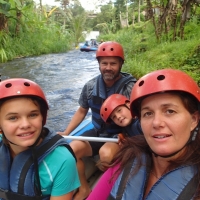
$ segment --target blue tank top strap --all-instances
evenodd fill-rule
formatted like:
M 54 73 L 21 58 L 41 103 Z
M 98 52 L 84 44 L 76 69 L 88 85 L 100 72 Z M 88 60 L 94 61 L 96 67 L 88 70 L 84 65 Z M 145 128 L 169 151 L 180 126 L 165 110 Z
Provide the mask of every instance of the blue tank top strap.
M 132 136 L 143 134 L 140 123 L 139 119 L 133 119 L 131 124 L 126 127 L 123 128 L 123 133 L 124 133 L 131 137 Z
M 8 168 L 4 168 L 0 167 L 0 180 L 2 180 L 1 177 L 4 177 L 4 182 L 0 181 L 0 198 L 6 195 L 11 196 L 11 195 L 16 197 L 15 199 L 19 198 L 23 200 L 27 199 L 28 200 L 33 197 L 36 199 L 41 197 L 35 193 L 36 186 L 35 183 L 35 170 L 32 157 L 32 153 L 31 148 L 19 154 L 14 158 L 13 162 L 9 164 L 9 160 L 10 154 L 6 153 L 9 151 L 7 146 L 2 143 L 1 142 L 0 151 L 1 155 L 0 162 L 3 157 L 4 159 L 5 166 L 8 166 Z M 37 162 L 38 164 L 50 153 L 58 146 L 66 146 L 75 158 L 75 156 L 71 148 L 63 137 L 58 134 L 50 132 L 47 128 L 45 128 L 48 134 L 44 139 L 40 145 L 35 148 L 35 153 L 37 157 Z M 49 199 L 49 197 L 42 197 L 42 199 Z M 14 199 L 13 197 L 8 199 Z
M 193 199 L 198 185 L 199 185 L 199 181 L 196 175 L 197 174 L 197 170 L 196 166 L 181 166 L 167 173 L 160 178 L 152 187 L 145 199 L 148 200 L 152 200 L 159 199 L 157 200 L 166 199 L 172 199 L 177 200 L 188 199 Z M 143 200 L 144 198 L 144 194 L 146 183 L 148 179 L 150 166 L 149 168 L 146 164 L 149 165 L 149 157 L 145 158 L 143 155 L 142 165 L 137 173 L 133 174 L 132 172 L 137 164 L 136 160 L 129 166 L 125 168 L 116 181 L 110 194 L 108 200 L 128 200 L 132 199 Z M 130 177 L 127 176 L 129 173 Z M 128 177 L 128 182 L 127 180 Z
M 7 189 L 9 189 L 10 185 L 9 187 L 9 181 L 8 176 L 9 178 L 9 173 L 8 169 L 10 168 L 11 162 L 11 158 L 10 154 L 9 149 L 6 145 L 5 146 L 2 140 L 0 142 L 0 163 L 1 163 L 5 163 L 3 165 L 1 164 L 0 167 L 0 180 L 4 180 L 5 181 L 0 181 L 0 188 Z

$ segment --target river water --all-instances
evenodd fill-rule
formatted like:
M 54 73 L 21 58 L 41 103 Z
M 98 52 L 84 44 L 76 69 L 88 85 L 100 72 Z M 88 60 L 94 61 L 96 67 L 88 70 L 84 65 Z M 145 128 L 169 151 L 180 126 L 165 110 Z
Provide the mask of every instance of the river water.
M 66 127 L 71 119 L 73 115 L 79 106 L 78 101 L 82 88 L 86 82 L 95 76 L 99 74 L 98 63 L 95 58 L 95 52 L 82 52 L 79 50 L 73 50 L 67 53 L 55 54 L 51 54 L 43 55 L 36 57 L 31 57 L 16 59 L 10 62 L 0 64 L 0 73 L 3 80 L 9 78 L 27 78 L 32 80 L 39 84 L 43 88 L 50 107 L 48 114 L 47 122 L 47 126 L 54 129 L 56 131 L 64 131 Z M 90 111 L 87 115 L 90 116 Z

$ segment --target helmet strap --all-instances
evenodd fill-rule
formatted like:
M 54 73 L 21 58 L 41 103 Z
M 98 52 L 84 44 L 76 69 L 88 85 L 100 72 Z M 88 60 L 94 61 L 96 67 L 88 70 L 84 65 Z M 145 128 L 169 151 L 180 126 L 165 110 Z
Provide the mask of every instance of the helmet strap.
M 31 147 L 32 155 L 32 157 L 34 164 L 35 173 L 36 185 L 37 183 L 36 188 L 36 193 L 38 196 L 42 196 L 41 187 L 41 185 L 39 175 L 38 162 L 37 153 L 35 148 L 36 144 L 35 147 L 33 144 Z M 36 141 L 38 142 L 40 138 L 39 136 L 38 139 Z M 36 142 L 34 143 L 35 144 Z
M 37 145 L 41 138 L 41 136 L 42 130 L 41 132 L 34 144 L 28 147 L 33 147 L 37 146 Z
M 41 137 L 41 136 L 42 130 L 39 136 L 33 145 L 32 145 L 28 147 L 33 147 L 37 145 Z M 3 137 L 11 144 L 18 146 L 20 146 L 16 144 L 7 139 L 4 133 L 2 132 Z

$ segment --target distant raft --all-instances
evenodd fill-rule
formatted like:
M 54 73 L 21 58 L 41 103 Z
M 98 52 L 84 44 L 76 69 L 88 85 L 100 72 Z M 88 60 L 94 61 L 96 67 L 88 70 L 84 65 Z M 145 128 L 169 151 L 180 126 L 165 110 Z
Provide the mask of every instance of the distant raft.
M 98 46 L 88 46 L 84 45 L 80 47 L 80 51 L 82 51 L 83 53 L 83 51 L 87 52 L 92 51 L 96 51 L 98 48 Z

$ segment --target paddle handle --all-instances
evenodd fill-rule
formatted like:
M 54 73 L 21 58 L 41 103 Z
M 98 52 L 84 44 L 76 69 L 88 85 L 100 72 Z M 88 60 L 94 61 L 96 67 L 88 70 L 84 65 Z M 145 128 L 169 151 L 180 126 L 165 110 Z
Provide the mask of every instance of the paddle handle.
M 102 142 L 111 142 L 118 143 L 118 139 L 116 138 L 110 138 L 96 137 L 91 137 L 77 136 L 73 136 L 67 135 L 69 136 L 62 136 L 65 138 L 71 140 L 78 140 L 87 141 Z

